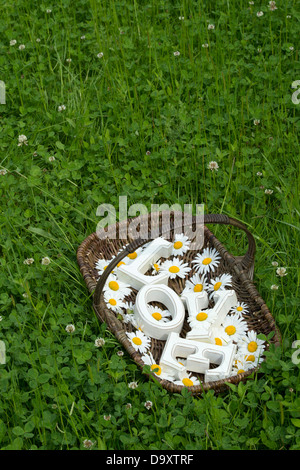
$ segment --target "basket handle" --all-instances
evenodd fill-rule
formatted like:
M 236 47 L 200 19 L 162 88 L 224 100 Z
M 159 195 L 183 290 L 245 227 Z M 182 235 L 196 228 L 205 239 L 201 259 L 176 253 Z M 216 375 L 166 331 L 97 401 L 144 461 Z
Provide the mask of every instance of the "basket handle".
M 203 214 L 203 220 L 204 224 L 222 224 L 234 226 L 242 230 L 246 233 L 248 240 L 248 249 L 245 255 L 240 257 L 236 257 L 235 259 L 249 279 L 253 279 L 254 259 L 256 248 L 254 237 L 244 224 L 235 219 L 223 214 Z M 113 270 L 120 262 L 124 257 L 133 252 L 138 248 L 148 242 L 150 241 L 148 239 L 137 238 L 128 244 L 109 264 L 99 279 L 96 286 L 93 297 L 94 306 L 100 306 L 100 298 L 107 279 Z M 170 230 L 175 228 L 173 220 L 170 224 Z M 163 235 L 161 228 L 159 236 Z M 182 224 L 183 226 L 191 223 Z

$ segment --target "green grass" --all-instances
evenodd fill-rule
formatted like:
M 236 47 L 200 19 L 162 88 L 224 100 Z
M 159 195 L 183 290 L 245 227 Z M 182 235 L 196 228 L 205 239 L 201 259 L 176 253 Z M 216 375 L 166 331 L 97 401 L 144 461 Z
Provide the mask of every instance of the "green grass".
M 191 1 L 62 0 L 51 4 L 20 0 L 13 3 L 0 0 L 0 79 L 6 83 L 6 105 L 0 104 L 0 169 L 8 171 L 0 177 L 1 212 L 0 217 L 1 270 L 0 275 L 0 339 L 6 341 L 7 363 L 0 366 L 0 449 L 83 449 L 84 438 L 94 441 L 93 449 L 186 449 L 300 449 L 299 366 L 292 361 L 292 342 L 300 338 L 299 305 L 299 105 L 293 104 L 291 83 L 299 77 L 299 2 L 277 0 L 277 10 L 269 12 L 268 1 L 257 1 L 250 7 L 247 1 Z M 151 381 L 146 380 L 126 353 L 118 357 L 119 344 L 104 325 L 99 323 L 92 309 L 92 302 L 76 263 L 76 248 L 97 226 L 96 208 L 104 202 L 118 206 L 119 195 L 128 195 L 128 204 L 143 203 L 150 209 L 152 203 L 205 204 L 205 213 L 224 213 L 246 223 L 257 241 L 255 283 L 272 312 L 283 336 L 282 348 L 270 352 L 259 375 L 217 397 L 211 392 L 194 399 L 185 391 L 180 395 L 171 395 Z M 239 256 L 245 248 L 244 238 L 237 244 L 237 232 L 219 228 L 214 233 Z M 272 260 L 287 269 L 286 277 L 278 278 Z M 93 343 L 98 336 L 105 338 L 105 345 L 97 350 Z M 206 167 L 210 161 L 217 161 L 220 169 L 214 173 Z M 18 146 L 18 136 L 25 134 L 29 145 Z M 77 328 L 71 336 L 64 329 L 70 322 Z M 45 255 L 52 259 L 48 267 L 40 263 Z M 127 388 L 131 381 L 138 381 L 138 389 Z M 153 407 L 148 411 L 143 403 L 151 399 Z M 33 257 L 34 263 L 26 266 L 24 259 Z M 270 290 L 271 284 L 278 284 L 278 290 Z M 66 105 L 65 111 L 57 112 L 60 105 Z M 111 420 L 105 421 L 102 415 L 111 415 Z M 216 29 L 207 30 L 210 22 Z

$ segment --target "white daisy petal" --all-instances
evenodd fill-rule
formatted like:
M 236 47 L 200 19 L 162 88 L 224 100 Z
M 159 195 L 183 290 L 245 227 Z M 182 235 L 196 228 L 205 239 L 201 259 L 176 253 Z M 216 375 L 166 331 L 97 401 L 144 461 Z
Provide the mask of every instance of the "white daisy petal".
M 151 341 L 149 337 L 139 330 L 134 331 L 136 332 L 126 332 L 126 334 L 134 349 L 139 352 L 143 354 L 145 354 L 151 346 Z
M 167 272 L 171 280 L 177 277 L 184 278 L 188 274 L 191 269 L 188 265 L 188 263 L 183 263 L 183 261 L 178 259 L 179 258 L 174 258 L 171 260 L 166 260 L 162 265 L 160 269 L 161 272 Z
M 189 239 L 188 241 L 188 237 L 183 234 L 175 234 L 175 238 L 173 244 L 173 255 L 180 256 L 184 255 L 189 249 L 190 241 Z
M 202 253 L 203 254 L 198 253 L 195 258 L 192 262 L 195 266 L 196 270 L 201 274 L 203 273 L 214 272 L 215 269 L 219 264 L 221 258 L 219 254 L 216 249 L 206 248 L 205 248 Z

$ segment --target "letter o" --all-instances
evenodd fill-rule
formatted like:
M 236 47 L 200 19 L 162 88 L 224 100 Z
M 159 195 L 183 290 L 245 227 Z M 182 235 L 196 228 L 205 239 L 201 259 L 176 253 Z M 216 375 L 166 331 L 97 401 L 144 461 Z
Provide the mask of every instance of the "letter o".
M 159 340 L 166 340 L 169 334 L 172 332 L 180 333 L 181 331 L 185 316 L 185 308 L 180 298 L 175 291 L 165 285 L 161 284 L 142 286 L 137 295 L 134 310 L 134 314 L 141 325 L 145 334 Z M 160 322 L 154 319 L 149 312 L 147 304 L 150 302 L 159 302 L 166 306 L 172 317 L 172 320 L 165 322 Z

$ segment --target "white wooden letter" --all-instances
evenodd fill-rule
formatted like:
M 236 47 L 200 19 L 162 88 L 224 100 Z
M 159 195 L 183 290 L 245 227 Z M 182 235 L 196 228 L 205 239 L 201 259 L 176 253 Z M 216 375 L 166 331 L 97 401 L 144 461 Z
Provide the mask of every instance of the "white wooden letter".
M 167 286 L 158 284 L 154 285 L 150 285 L 146 285 L 140 289 L 136 297 L 136 300 L 134 308 L 134 314 L 139 324 L 143 325 L 143 332 L 153 338 L 161 340 L 166 340 L 170 332 L 180 332 L 184 321 L 185 313 L 184 306 L 176 292 Z M 167 322 L 157 321 L 149 312 L 147 306 L 148 302 L 160 302 L 166 307 L 172 316 L 172 320 Z
M 162 257 L 167 258 L 171 256 L 173 244 L 161 238 L 156 238 L 142 251 L 137 258 L 128 265 L 121 265 L 118 269 L 118 277 L 120 280 L 129 284 L 134 288 L 138 290 L 145 285 L 152 284 L 167 284 L 168 280 L 168 273 L 158 273 L 157 275 L 147 276 L 144 274 L 150 269 L 152 264 Z
M 193 341 L 179 337 L 179 334 L 174 332 L 169 335 L 160 360 L 160 364 L 170 371 L 182 372 L 186 370 L 193 372 L 205 374 L 205 382 L 220 380 L 230 376 L 236 351 L 236 345 L 232 344 L 225 346 L 221 346 L 197 341 Z M 175 358 L 182 357 L 187 359 L 186 366 L 181 365 Z M 218 368 L 210 369 L 210 363 L 218 364 Z

